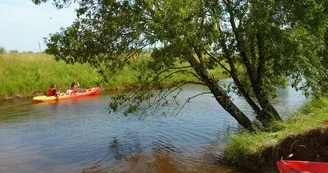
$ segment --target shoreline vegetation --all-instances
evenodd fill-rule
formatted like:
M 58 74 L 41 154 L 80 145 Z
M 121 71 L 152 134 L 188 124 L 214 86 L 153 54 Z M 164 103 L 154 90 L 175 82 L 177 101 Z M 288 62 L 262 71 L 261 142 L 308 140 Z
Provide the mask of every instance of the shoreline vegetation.
M 317 161 L 328 161 L 328 126 L 322 122 L 328 119 L 328 98 L 321 98 L 307 102 L 298 112 L 290 116 L 288 120 L 284 122 L 274 122 L 268 128 L 256 131 L 255 133 L 243 132 L 231 135 L 228 140 L 227 147 L 224 152 L 222 163 L 239 167 L 249 169 L 255 172 L 278 172 L 274 163 L 282 157 L 285 159 Z M 127 67 L 106 82 L 103 82 L 101 77 L 94 68 L 87 64 L 67 64 L 62 61 L 55 61 L 52 56 L 42 53 L 5 53 L 0 55 L 0 101 L 11 100 L 17 98 L 29 98 L 38 95 L 45 95 L 50 83 L 56 83 L 59 90 L 64 91 L 68 88 L 71 82 L 77 79 L 83 88 L 88 88 L 97 85 L 101 87 L 103 92 L 108 92 L 113 94 L 132 91 L 139 87 L 136 75 L 143 72 L 134 70 L 142 63 L 137 60 L 133 63 L 136 67 Z M 174 76 L 162 85 L 169 87 L 174 82 L 185 80 L 194 81 L 195 77 L 185 74 Z M 223 73 L 221 69 L 216 69 L 211 71 L 212 75 L 219 79 L 229 77 Z M 139 58 L 143 60 L 147 59 L 148 54 L 144 53 Z
M 0 54 L 0 101 L 23 98 L 30 98 L 39 95 L 45 95 L 51 83 L 55 83 L 60 92 L 66 91 L 73 81 L 78 81 L 82 88 L 89 88 L 95 86 L 100 86 L 102 92 L 116 93 L 129 92 L 134 90 L 139 86 L 137 76 L 143 72 L 136 70 L 142 65 L 142 61 L 147 59 L 149 55 L 148 53 L 142 53 L 134 63 L 120 71 L 119 73 L 109 77 L 108 81 L 104 83 L 102 76 L 97 71 L 97 69 L 93 68 L 88 64 L 82 64 L 78 63 L 72 64 L 67 64 L 62 61 L 58 61 L 54 60 L 53 56 L 42 53 L 22 53 L 12 52 Z M 190 74 L 177 74 L 162 83 L 165 86 L 169 87 L 172 83 L 180 81 L 195 81 L 195 77 Z M 220 69 L 215 69 L 209 72 L 218 79 L 222 79 L 229 77 Z
M 328 126 L 324 122 L 324 120 L 328 120 L 328 98 L 319 98 L 305 103 L 297 112 L 291 115 L 287 121 L 281 122 L 274 122 L 268 129 L 260 130 L 254 133 L 243 132 L 235 134 L 231 134 L 227 143 L 227 147 L 224 152 L 222 162 L 243 168 L 249 169 L 255 172 L 279 172 L 274 164 L 282 158 L 286 160 L 294 160 L 317 161 L 328 162 Z

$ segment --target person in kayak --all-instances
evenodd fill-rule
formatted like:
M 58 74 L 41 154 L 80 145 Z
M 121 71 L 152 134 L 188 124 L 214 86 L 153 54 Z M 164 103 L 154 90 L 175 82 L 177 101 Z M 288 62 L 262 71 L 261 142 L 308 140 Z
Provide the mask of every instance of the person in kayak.
M 78 91 L 77 87 L 79 87 L 79 83 L 77 82 L 78 85 L 77 86 L 75 82 L 72 82 L 71 87 L 71 89 L 67 91 L 67 93 L 65 94 L 71 95 L 69 94 L 74 94 L 78 93 Z
M 57 91 L 56 86 L 55 84 L 52 84 L 48 90 L 48 96 L 54 96 L 58 97 L 59 93 L 59 91 Z

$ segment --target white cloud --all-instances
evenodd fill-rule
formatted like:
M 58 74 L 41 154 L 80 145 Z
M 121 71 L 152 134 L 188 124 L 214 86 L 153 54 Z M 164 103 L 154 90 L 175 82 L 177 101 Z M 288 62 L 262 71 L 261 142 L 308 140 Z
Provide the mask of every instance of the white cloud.
M 58 32 L 61 27 L 66 27 L 70 25 L 76 17 L 75 15 L 74 8 L 76 5 L 64 9 L 58 10 L 49 3 L 40 5 L 35 5 L 29 0 L 0 0 L 0 46 L 6 47 L 6 50 L 33 51 L 39 51 L 38 42 L 42 42 L 42 49 L 46 48 L 43 42 L 43 37 L 45 37 L 52 33 Z

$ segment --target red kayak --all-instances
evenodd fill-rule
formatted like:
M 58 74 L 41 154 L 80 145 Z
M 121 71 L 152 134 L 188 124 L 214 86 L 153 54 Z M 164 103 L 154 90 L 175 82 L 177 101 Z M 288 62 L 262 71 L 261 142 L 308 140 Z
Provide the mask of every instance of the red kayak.
M 283 160 L 281 161 L 277 161 L 276 163 L 280 173 L 328 173 L 328 162 L 319 162 L 301 161 L 292 161 L 288 160 L 284 161 Z
M 58 98 L 54 96 L 38 96 L 33 98 L 33 101 L 36 102 L 44 102 L 60 100 L 72 99 L 84 97 L 94 95 L 98 95 L 99 93 L 99 87 L 95 87 L 90 89 L 85 92 L 73 94 L 68 95 L 58 96 Z

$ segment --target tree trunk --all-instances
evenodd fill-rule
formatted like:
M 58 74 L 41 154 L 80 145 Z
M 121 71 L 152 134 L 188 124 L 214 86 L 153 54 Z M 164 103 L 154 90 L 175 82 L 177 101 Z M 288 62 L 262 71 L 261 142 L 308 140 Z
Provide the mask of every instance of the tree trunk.
M 266 59 L 265 58 L 265 52 L 263 35 L 259 33 L 256 35 L 259 52 L 258 50 L 259 56 L 259 61 L 258 66 L 256 70 L 257 73 L 256 80 L 255 82 L 253 78 L 253 85 L 254 91 L 259 102 L 263 110 L 271 114 L 270 118 L 273 118 L 273 120 L 282 120 L 275 108 L 273 107 L 268 98 L 268 96 L 266 92 L 264 90 L 263 80 L 263 73 Z
M 262 78 L 262 73 L 263 67 L 265 60 L 263 52 L 265 50 L 260 48 L 258 49 L 263 53 L 259 52 L 259 56 L 263 57 L 259 57 L 260 61 L 258 66 L 259 66 L 257 70 L 255 68 L 250 62 L 245 48 L 244 41 L 239 29 L 238 29 L 236 25 L 234 16 L 233 7 L 230 1 L 228 0 L 227 1 L 223 1 L 225 4 L 230 15 L 230 23 L 237 42 L 237 47 L 239 51 L 242 58 L 243 63 L 245 66 L 248 73 L 249 78 L 251 82 L 253 90 L 257 99 L 259 103 L 262 108 L 262 114 L 258 115 L 258 119 L 262 122 L 269 122 L 273 120 L 281 120 L 281 118 L 275 109 L 268 100 L 267 93 L 264 92 Z M 258 40 L 259 47 L 263 46 L 263 42 L 260 42 L 263 40 Z
M 206 70 L 207 69 L 204 69 L 200 63 L 196 61 L 196 60 L 193 56 L 189 56 L 188 60 L 189 62 L 200 77 L 205 83 L 212 93 L 219 104 L 237 120 L 239 124 L 250 131 L 254 131 L 254 127 L 252 123 L 246 115 L 241 111 L 239 109 L 231 100 L 225 91 L 220 87 L 215 79 L 209 76 Z
M 262 86 L 257 86 L 253 88 L 256 90 L 254 90 L 256 97 L 259 102 L 259 103 L 262 108 L 262 110 L 264 113 L 262 118 L 268 119 L 265 121 L 269 122 L 274 120 L 278 120 L 281 121 L 282 119 L 279 114 L 276 110 L 272 105 L 269 100 L 267 96 L 268 95 L 264 93 Z
M 245 88 L 240 81 L 237 75 L 237 71 L 234 64 L 232 59 L 231 54 L 228 49 L 226 43 L 226 41 L 224 37 L 221 37 L 220 42 L 226 57 L 228 61 L 228 63 L 230 67 L 230 71 L 228 71 L 232 78 L 233 78 L 234 82 L 237 87 L 239 91 L 243 96 L 248 103 L 252 108 L 258 116 L 256 118 L 261 122 L 262 119 L 260 118 L 263 113 L 261 109 L 259 107 L 253 100 Z
M 209 77 L 206 81 L 205 79 L 207 85 L 213 94 L 218 103 L 228 112 L 237 120 L 239 124 L 240 124 L 245 128 L 251 131 L 255 130 L 254 129 L 252 122 L 249 119 L 244 113 L 240 111 L 238 107 L 231 101 L 229 97 L 226 93 L 218 84 L 213 78 Z

